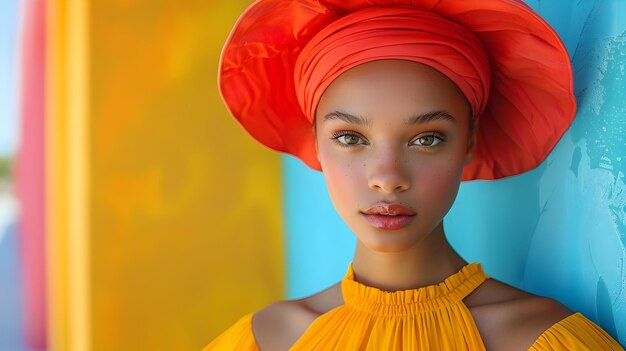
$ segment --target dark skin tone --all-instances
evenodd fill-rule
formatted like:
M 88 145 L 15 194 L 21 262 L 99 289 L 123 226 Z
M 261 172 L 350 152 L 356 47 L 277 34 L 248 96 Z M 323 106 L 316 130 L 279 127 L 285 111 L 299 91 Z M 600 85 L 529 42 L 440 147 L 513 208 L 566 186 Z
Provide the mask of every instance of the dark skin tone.
M 414 289 L 441 282 L 467 264 L 448 243 L 443 226 L 443 218 L 453 204 L 459 188 L 463 167 L 473 159 L 477 126 L 471 124 L 471 111 L 465 97 L 452 81 L 434 69 L 418 63 L 398 60 L 380 60 L 363 64 L 344 72 L 325 91 L 317 107 L 315 126 L 317 152 L 333 206 L 358 238 L 353 263 L 355 279 L 363 284 L 387 291 Z M 554 300 L 530 294 L 493 279 L 488 279 L 464 299 L 488 350 L 527 350 L 542 332 L 573 313 Z M 257 344 L 263 350 L 286 350 L 294 344 L 317 317 L 344 303 L 338 282 L 324 291 L 302 299 L 277 302 L 256 313 L 252 325 Z M 392 232 L 378 230 L 364 220 L 361 211 L 380 200 L 399 203 L 417 212 L 416 218 L 408 225 Z M 438 115 L 446 118 L 411 118 L 422 115 Z

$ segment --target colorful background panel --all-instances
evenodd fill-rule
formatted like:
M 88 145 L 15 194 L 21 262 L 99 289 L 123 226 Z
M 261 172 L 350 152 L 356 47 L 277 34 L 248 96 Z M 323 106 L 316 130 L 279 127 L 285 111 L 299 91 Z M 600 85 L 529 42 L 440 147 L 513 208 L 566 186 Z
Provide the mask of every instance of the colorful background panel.
M 93 350 L 192 350 L 201 347 L 237 315 L 263 306 L 283 296 L 283 247 L 282 238 L 280 157 L 253 142 L 227 114 L 217 92 L 216 68 L 221 47 L 237 15 L 247 6 L 247 1 L 103 1 L 90 2 L 89 32 L 90 142 L 90 244 Z

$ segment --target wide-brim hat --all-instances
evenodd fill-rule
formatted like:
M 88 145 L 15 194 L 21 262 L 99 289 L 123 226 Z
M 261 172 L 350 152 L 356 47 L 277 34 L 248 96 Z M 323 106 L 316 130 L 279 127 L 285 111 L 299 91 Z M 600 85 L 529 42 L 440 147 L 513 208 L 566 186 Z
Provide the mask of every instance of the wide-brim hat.
M 462 181 L 479 179 L 492 180 L 523 173 L 538 166 L 554 147 L 573 120 L 576 111 L 571 64 L 565 47 L 557 34 L 551 26 L 523 2 L 514 0 L 325 0 L 259 0 L 250 5 L 238 19 L 225 44 L 220 59 L 218 78 L 219 91 L 229 111 L 251 136 L 269 148 L 294 155 L 311 168 L 321 170 L 315 149 L 311 119 L 306 116 L 299 104 L 294 81 L 294 70 L 299 54 L 312 37 L 328 25 L 347 14 L 372 6 L 414 6 L 429 10 L 466 28 L 480 40 L 488 56 L 491 73 L 490 92 L 485 107 L 480 116 L 474 160 L 463 169 Z

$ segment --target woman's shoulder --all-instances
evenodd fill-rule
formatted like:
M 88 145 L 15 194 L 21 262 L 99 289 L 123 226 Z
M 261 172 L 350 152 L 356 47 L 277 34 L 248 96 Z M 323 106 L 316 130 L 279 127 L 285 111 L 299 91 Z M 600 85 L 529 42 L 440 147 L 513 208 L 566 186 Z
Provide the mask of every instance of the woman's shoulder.
M 339 283 L 306 298 L 277 301 L 257 311 L 246 314 L 209 344 L 203 351 L 236 350 L 258 351 L 260 349 L 287 349 L 295 343 L 317 317 L 329 310 L 343 303 Z
M 555 324 L 573 313 L 564 306 L 555 300 L 526 292 L 494 279 L 487 279 L 484 283 L 465 299 L 465 303 L 470 311 L 487 349 L 500 350 L 511 349 L 511 345 L 519 345 L 521 350 L 527 350 L 540 335 Z
M 556 300 L 526 292 L 494 279 L 487 279 L 484 284 L 466 299 L 466 303 L 480 332 L 487 349 L 500 350 L 510 350 L 512 345 L 519 345 L 521 350 L 553 350 L 586 348 L 596 350 L 623 350 L 606 332 L 579 313 L 575 313 Z
M 324 290 L 304 298 L 291 300 L 284 300 L 276 302 L 255 313 L 252 323 L 252 328 L 258 345 L 263 349 L 287 349 L 297 341 L 316 318 L 335 307 L 340 306 L 343 302 L 339 283 Z

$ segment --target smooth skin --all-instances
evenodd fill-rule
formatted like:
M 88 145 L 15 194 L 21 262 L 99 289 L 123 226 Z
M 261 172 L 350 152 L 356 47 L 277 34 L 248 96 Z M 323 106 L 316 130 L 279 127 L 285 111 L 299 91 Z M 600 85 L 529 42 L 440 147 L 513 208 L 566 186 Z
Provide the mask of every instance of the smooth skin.
M 341 74 L 325 91 L 317 107 L 315 123 L 316 149 L 331 200 L 338 213 L 357 237 L 353 268 L 356 280 L 366 285 L 389 291 L 413 289 L 439 283 L 467 264 L 448 243 L 443 229 L 443 218 L 451 207 L 458 193 L 463 169 L 473 158 L 478 125 L 470 123 L 472 113 L 466 98 L 454 83 L 435 69 L 415 62 L 400 60 L 378 60 L 359 65 Z M 488 350 L 527 350 L 541 333 L 573 312 L 554 300 L 525 292 L 494 279 L 488 279 L 464 300 L 472 315 Z M 252 325 L 256 341 L 261 350 L 288 350 L 317 317 L 344 303 L 339 282 L 324 291 L 302 299 L 276 302 L 254 314 Z M 413 221 L 403 228 L 391 231 L 377 229 L 365 220 L 361 212 L 380 201 L 399 203 L 417 213 Z

